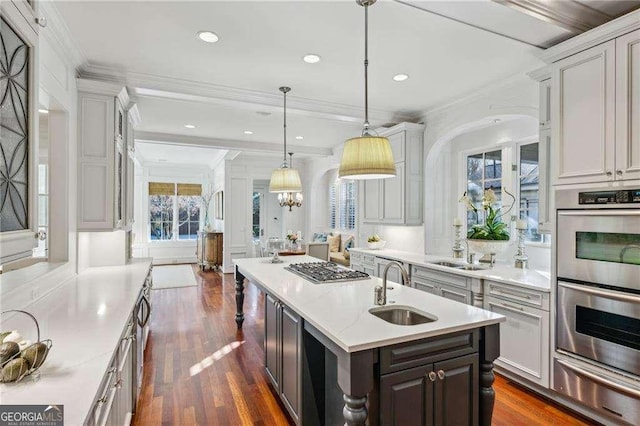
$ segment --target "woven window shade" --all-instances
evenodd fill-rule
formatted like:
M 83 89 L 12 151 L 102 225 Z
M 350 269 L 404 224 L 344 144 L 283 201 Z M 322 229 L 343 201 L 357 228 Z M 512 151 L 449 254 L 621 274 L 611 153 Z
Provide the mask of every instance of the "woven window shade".
M 177 183 L 177 195 L 188 196 L 198 196 L 202 195 L 202 186 L 199 184 L 185 184 Z
M 175 195 L 175 183 L 165 183 L 149 182 L 149 196 L 158 195 Z

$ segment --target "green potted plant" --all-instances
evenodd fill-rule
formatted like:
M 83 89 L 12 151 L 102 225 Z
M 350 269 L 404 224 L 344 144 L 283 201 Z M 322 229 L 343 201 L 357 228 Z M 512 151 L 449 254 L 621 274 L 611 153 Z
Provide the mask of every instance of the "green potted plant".
M 485 254 L 496 254 L 502 252 L 509 244 L 510 240 L 510 236 L 507 223 L 503 222 L 502 218 L 510 212 L 515 203 L 515 197 L 505 189 L 502 190 L 511 198 L 511 204 L 505 212 L 500 208 L 494 208 L 493 206 L 497 201 L 496 196 L 492 188 L 484 191 L 482 199 L 482 208 L 485 214 L 485 219 L 483 224 L 477 223 L 470 228 L 467 233 L 467 240 L 470 250 Z M 478 222 L 478 210 L 469 198 L 465 192 L 459 201 L 465 203 L 468 210 L 474 212 Z

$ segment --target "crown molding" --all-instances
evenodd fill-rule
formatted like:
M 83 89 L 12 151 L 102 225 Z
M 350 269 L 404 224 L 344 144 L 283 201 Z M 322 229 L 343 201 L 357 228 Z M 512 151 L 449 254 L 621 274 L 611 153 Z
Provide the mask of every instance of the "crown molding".
M 155 132 L 135 131 L 135 138 L 136 142 L 143 142 L 204 147 L 246 152 L 271 153 L 276 153 L 281 154 L 283 148 L 282 144 L 244 141 L 193 136 Z M 331 156 L 333 151 L 329 148 L 293 145 L 289 149 L 299 154 L 304 154 L 314 156 Z
M 76 70 L 88 63 L 87 58 L 77 44 L 68 27 L 64 19 L 55 5 L 54 1 L 38 1 L 39 12 L 46 17 L 47 23 L 46 27 L 40 30 L 40 35 L 45 37 L 57 44 L 60 49 L 60 53 L 64 55 L 68 62 Z
M 119 83 L 127 85 L 134 96 L 160 98 L 213 104 L 253 110 L 259 109 L 270 112 L 280 112 L 282 108 L 282 98 L 280 93 L 268 93 L 256 91 L 151 74 L 132 72 L 94 64 L 87 64 L 81 69 L 80 73 L 83 78 Z M 359 124 L 363 122 L 364 108 L 341 104 L 315 100 L 291 96 L 287 96 L 288 105 L 287 112 L 292 114 Z M 372 122 L 381 124 L 390 122 L 413 121 L 416 117 L 410 114 L 392 112 L 374 109 L 369 109 L 369 115 Z
M 132 124 L 134 128 L 138 126 L 140 124 L 141 120 L 141 116 L 138 108 L 136 104 L 132 104 L 129 108 L 127 112 L 129 117 L 130 117 Z
M 549 64 L 615 38 L 640 28 L 640 9 L 630 13 L 570 39 L 546 50 L 539 55 L 540 59 Z
M 428 123 L 427 117 L 448 113 L 451 109 L 458 109 L 462 106 L 486 97 L 494 92 L 525 83 L 529 83 L 532 81 L 522 71 L 507 78 L 498 81 L 492 84 L 486 85 L 485 87 L 468 92 L 450 100 L 427 110 L 422 113 L 422 120 Z
M 545 66 L 532 71 L 526 74 L 530 77 L 530 78 L 536 81 L 540 82 L 547 79 L 551 78 L 551 69 L 549 66 Z

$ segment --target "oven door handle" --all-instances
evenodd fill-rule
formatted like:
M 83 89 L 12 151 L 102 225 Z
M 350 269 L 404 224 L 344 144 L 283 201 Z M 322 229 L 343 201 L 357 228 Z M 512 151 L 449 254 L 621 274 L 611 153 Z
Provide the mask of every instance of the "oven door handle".
M 605 210 L 601 210 L 558 210 L 557 212 L 558 216 L 640 216 L 640 212 L 636 209 L 631 209 Z
M 619 293 L 621 292 L 606 291 L 591 287 L 571 284 L 564 282 L 558 282 L 558 286 L 571 289 L 577 291 L 620 301 L 627 302 L 636 303 L 640 303 L 640 297 L 629 294 Z
M 556 362 L 560 364 L 566 368 L 575 372 L 593 381 L 610 388 L 633 397 L 636 398 L 640 398 L 640 390 L 630 388 L 615 382 L 602 377 L 589 371 L 565 361 L 560 359 L 556 359 Z

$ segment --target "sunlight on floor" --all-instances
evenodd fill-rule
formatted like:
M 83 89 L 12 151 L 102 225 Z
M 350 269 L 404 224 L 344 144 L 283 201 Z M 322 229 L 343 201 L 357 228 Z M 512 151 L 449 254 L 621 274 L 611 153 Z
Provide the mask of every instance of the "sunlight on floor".
M 244 341 L 235 341 L 221 348 L 199 362 L 190 367 L 190 376 L 194 376 L 200 373 L 205 369 L 211 366 L 214 362 L 219 360 L 226 355 L 240 346 L 246 342 Z

